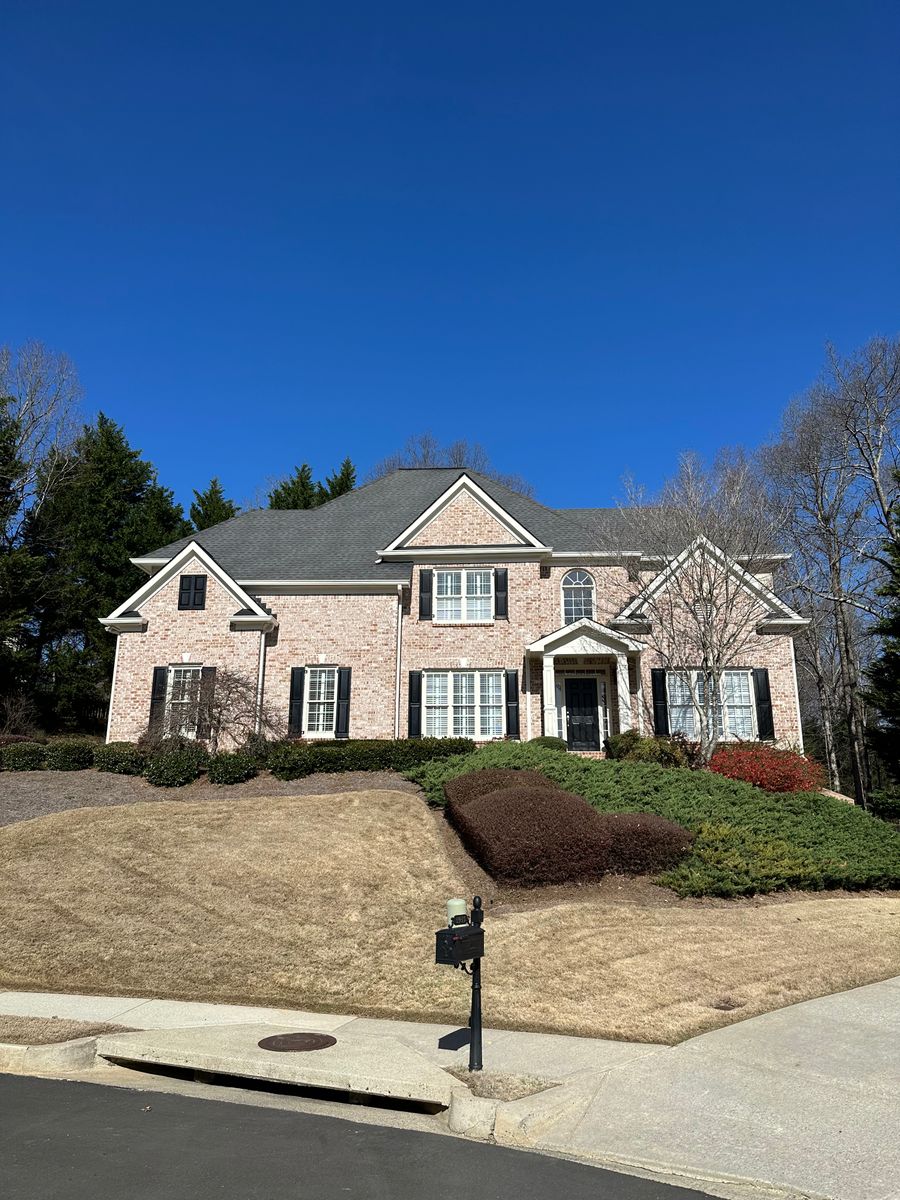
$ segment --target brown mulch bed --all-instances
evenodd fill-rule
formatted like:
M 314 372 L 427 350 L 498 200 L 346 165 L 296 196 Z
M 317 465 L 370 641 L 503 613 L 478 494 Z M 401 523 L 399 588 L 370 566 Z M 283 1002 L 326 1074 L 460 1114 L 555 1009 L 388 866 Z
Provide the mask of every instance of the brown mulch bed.
M 279 781 L 265 772 L 242 784 L 224 786 L 211 784 L 204 777 L 182 788 L 162 788 L 154 786 L 141 777 L 120 775 L 92 770 L 65 772 L 43 770 L 26 772 L 0 772 L 0 827 L 73 809 L 166 801 L 185 802 L 237 800 L 266 797 L 310 796 L 366 790 L 383 790 L 418 793 L 419 787 L 392 771 L 323 773 L 292 781 Z

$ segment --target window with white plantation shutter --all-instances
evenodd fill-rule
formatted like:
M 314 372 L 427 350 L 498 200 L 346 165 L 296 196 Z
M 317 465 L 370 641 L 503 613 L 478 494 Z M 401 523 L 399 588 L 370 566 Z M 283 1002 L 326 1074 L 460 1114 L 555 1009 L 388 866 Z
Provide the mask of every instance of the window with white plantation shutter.
M 476 740 L 487 740 L 504 736 L 505 708 L 504 671 L 452 671 L 448 672 L 424 672 L 424 710 L 423 733 L 425 737 L 464 737 Z
M 337 677 L 337 667 L 309 667 L 307 673 L 307 683 L 306 688 L 307 717 L 304 727 L 305 733 L 311 735 L 325 735 L 334 733 L 335 721 Z
M 698 740 L 703 719 L 711 719 L 714 724 L 716 737 L 723 740 L 753 740 L 756 736 L 753 696 L 750 670 L 728 670 L 723 672 L 719 690 L 710 707 L 707 701 L 707 687 L 712 686 L 712 682 L 706 673 L 699 671 L 668 671 L 666 678 L 668 695 L 669 725 L 671 733 L 679 732 L 691 740 Z M 694 702 L 691 684 L 696 694 L 697 706 Z
M 434 611 L 433 620 L 438 623 L 491 623 L 494 618 L 494 570 L 465 570 L 435 571 L 434 590 Z

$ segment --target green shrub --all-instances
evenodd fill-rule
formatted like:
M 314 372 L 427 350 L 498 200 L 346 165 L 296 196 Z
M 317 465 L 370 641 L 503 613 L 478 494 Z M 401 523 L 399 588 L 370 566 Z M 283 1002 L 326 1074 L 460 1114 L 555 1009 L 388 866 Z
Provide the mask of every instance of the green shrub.
M 79 740 L 60 740 L 49 743 L 46 747 L 46 765 L 48 769 L 61 771 L 82 770 L 92 767 L 94 763 L 95 744 L 87 741 Z
M 474 743 L 467 739 L 450 739 L 422 738 L 418 739 L 329 740 L 325 741 L 293 741 L 276 744 L 269 752 L 269 769 L 280 779 L 293 779 L 314 773 L 384 770 L 405 770 L 421 763 L 474 750 Z
M 544 775 L 539 771 L 489 767 L 482 770 L 473 771 L 449 780 L 444 787 L 444 792 L 448 805 L 453 804 L 460 806 L 489 793 L 512 787 L 540 787 L 556 790 L 556 786 Z
M 241 752 L 222 752 L 214 755 L 210 758 L 208 768 L 208 778 L 213 784 L 228 785 L 244 782 L 258 775 L 258 768 L 253 758 L 248 754 Z
M 143 773 L 146 762 L 146 755 L 136 744 L 128 742 L 113 742 L 96 748 L 94 755 L 94 764 L 98 771 L 118 774 L 135 776 Z
M 584 797 L 600 812 L 653 812 L 682 826 L 698 836 L 687 859 L 659 880 L 680 894 L 732 896 L 787 888 L 883 888 L 900 886 L 900 832 L 857 807 L 818 793 L 770 793 L 707 771 L 665 768 L 657 764 L 591 760 L 534 747 L 531 743 L 492 743 L 470 754 L 424 764 L 405 773 L 422 786 L 431 802 L 443 804 L 445 783 L 456 776 L 486 767 L 519 767 L 539 770 L 564 790 Z M 709 832 L 727 827 L 727 836 Z
M 201 772 L 200 760 L 197 755 L 187 750 L 173 750 L 167 752 L 154 754 L 146 762 L 144 774 L 148 781 L 155 786 L 168 787 L 181 787 L 197 779 Z
M 46 744 L 48 740 L 45 736 L 38 735 L 18 734 L 0 734 L 0 749 L 10 745 L 25 743 L 35 743 Z
M 680 767 L 695 767 L 701 765 L 699 757 L 699 747 L 689 742 L 680 733 L 669 737 L 643 737 L 637 731 L 632 729 L 620 734 L 608 736 L 604 744 L 608 759 L 615 761 L 648 762 L 658 763 L 663 766 Z
M 870 808 L 873 813 L 880 818 L 887 821 L 900 821 L 900 785 L 873 794 L 870 800 Z
M 26 771 L 44 769 L 46 759 L 46 746 L 32 742 L 21 742 L 5 746 L 0 752 L 0 761 L 4 770 L 11 771 Z
M 532 740 L 529 744 L 541 746 L 545 748 L 565 752 L 569 751 L 566 741 L 559 737 L 548 735 L 543 735 Z
M 238 752 L 251 759 L 257 767 L 262 768 L 266 767 L 271 753 L 280 743 L 267 739 L 262 733 L 250 735 L 242 745 L 238 748 Z
M 201 769 L 205 769 L 210 757 L 209 751 L 204 743 L 196 739 L 179 736 L 158 737 L 145 732 L 138 740 L 137 745 L 148 757 L 158 757 L 174 753 L 191 755 L 198 764 Z

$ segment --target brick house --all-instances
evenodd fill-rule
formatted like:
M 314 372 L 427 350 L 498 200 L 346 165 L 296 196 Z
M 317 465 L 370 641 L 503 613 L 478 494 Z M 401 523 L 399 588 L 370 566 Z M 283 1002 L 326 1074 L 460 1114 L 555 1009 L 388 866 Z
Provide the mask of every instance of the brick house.
M 118 639 L 106 740 L 135 740 L 151 725 L 193 733 L 189 717 L 203 688 L 214 688 L 217 667 L 249 679 L 269 708 L 281 713 L 292 735 L 308 738 L 466 736 L 481 740 L 560 735 L 576 750 L 599 752 L 605 735 L 635 727 L 646 734 L 681 730 L 694 737 L 699 716 L 685 696 L 684 671 L 667 671 L 640 631 L 640 598 L 650 587 L 663 587 L 676 562 L 663 568 L 629 541 L 627 511 L 547 508 L 473 471 L 437 468 L 400 470 L 313 510 L 253 510 L 132 561 L 148 572 L 148 581 L 102 622 Z M 788 746 L 802 745 L 793 638 L 807 623 L 771 592 L 771 571 L 781 555 L 747 570 L 732 564 L 740 583 L 760 602 L 745 658 L 725 675 L 721 708 L 723 737 L 769 739 Z

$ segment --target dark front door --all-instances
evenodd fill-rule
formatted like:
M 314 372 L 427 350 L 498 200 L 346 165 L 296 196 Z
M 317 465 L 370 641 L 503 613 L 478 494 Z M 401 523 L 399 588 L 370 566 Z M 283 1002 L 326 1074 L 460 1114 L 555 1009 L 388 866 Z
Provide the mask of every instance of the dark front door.
M 573 750 L 600 750 L 600 737 L 598 713 L 598 701 L 596 680 L 592 678 L 567 678 L 565 682 L 565 694 L 567 717 L 567 739 L 569 748 Z

